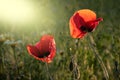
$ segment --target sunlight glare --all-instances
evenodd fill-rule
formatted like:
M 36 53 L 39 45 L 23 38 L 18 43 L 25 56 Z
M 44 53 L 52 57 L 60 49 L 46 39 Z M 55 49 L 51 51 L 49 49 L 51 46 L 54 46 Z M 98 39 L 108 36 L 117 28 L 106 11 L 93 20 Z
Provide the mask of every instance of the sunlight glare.
M 2 19 L 4 21 L 15 23 L 19 23 L 23 22 L 21 23 L 30 22 L 28 21 L 33 20 L 35 13 L 34 15 L 34 10 L 33 5 L 29 4 L 31 3 L 26 0 L 0 0 L 0 21 Z

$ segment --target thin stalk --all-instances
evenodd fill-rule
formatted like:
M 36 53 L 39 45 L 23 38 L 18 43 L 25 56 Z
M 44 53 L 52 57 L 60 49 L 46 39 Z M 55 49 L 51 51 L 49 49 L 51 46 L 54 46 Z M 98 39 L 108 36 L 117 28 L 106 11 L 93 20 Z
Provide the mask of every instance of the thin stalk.
M 97 59 L 103 71 L 104 77 L 105 75 L 106 80 L 109 80 L 109 75 L 107 70 L 101 57 L 99 54 L 99 53 L 96 47 L 95 46 L 96 44 L 92 36 L 90 34 L 89 37 L 89 41 L 90 41 L 89 45 L 92 49 L 94 52 L 95 56 Z
M 2 47 L 1 50 L 2 58 L 3 70 L 6 70 L 4 71 L 6 75 L 6 80 L 10 80 L 10 73 L 8 69 L 5 57 L 5 48 Z
M 15 74 L 15 78 L 16 80 L 19 74 L 18 63 L 17 55 L 16 54 L 15 47 L 12 47 L 14 56 L 15 64 L 15 70 L 16 70 Z
M 72 71 L 73 80 L 79 80 L 80 78 L 80 72 L 77 62 L 77 54 L 79 53 L 76 52 L 72 55 L 69 67 L 70 71 Z M 76 39 L 75 43 L 75 47 L 77 51 L 79 47 L 79 45 L 78 47 L 79 41 L 79 39 Z
M 50 74 L 48 64 L 49 63 L 45 62 L 46 70 L 48 75 L 50 79 L 51 80 L 53 80 L 52 76 Z
M 70 64 L 73 69 L 72 68 L 73 78 L 74 76 L 73 80 L 79 80 L 80 78 L 80 73 L 77 62 L 75 59 L 76 59 L 76 55 L 73 55 L 71 59 L 71 64 Z

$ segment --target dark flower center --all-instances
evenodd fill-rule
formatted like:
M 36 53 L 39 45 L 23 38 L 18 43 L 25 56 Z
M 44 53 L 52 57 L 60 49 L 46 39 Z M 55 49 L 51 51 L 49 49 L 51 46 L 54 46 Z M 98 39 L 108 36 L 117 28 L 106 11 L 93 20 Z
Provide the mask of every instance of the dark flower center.
M 47 57 L 50 53 L 51 52 L 47 52 L 42 54 L 41 54 L 37 57 L 42 58 Z
M 85 26 L 81 26 L 80 29 L 81 30 L 85 32 L 92 32 L 93 29 Z

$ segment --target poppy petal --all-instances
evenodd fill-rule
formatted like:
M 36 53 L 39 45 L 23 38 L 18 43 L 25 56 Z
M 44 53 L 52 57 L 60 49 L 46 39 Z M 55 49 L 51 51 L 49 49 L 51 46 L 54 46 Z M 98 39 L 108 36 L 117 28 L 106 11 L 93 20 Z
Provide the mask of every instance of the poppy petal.
M 41 57 L 39 56 L 41 58 L 48 56 L 50 53 L 50 52 L 47 46 L 48 46 L 47 43 L 45 44 L 42 42 L 40 41 L 36 43 L 35 47 L 39 50 Z
M 49 45 L 51 41 L 53 38 L 53 37 L 49 35 L 45 35 L 41 37 L 40 41 L 40 45 L 36 45 L 36 47 L 38 47 L 40 51 L 40 52 L 44 54 L 45 53 L 50 52 L 50 47 L 49 49 L 50 46 Z
M 43 60 L 43 58 L 39 58 L 39 55 L 38 54 L 40 53 L 38 49 L 34 46 L 29 45 L 28 44 L 27 49 L 30 55 L 34 57 L 35 59 L 39 60 Z
M 100 21 L 103 21 L 103 18 L 99 18 L 93 21 L 90 21 L 86 23 L 88 26 L 88 28 L 92 30 L 93 31 L 98 25 Z
M 80 17 L 78 14 L 75 15 L 70 18 L 69 27 L 70 25 L 70 33 L 73 38 L 82 38 L 86 33 L 87 32 L 83 32 L 80 28 L 80 26 L 85 25 L 83 19 L 81 18 Z M 80 20 L 80 21 L 79 22 L 79 20 Z
M 100 18 L 96 19 L 96 15 L 94 11 L 87 9 L 81 9 L 83 10 L 76 11 L 70 19 L 69 24 L 70 29 L 70 33 L 73 38 L 80 38 L 84 37 L 84 35 L 88 32 L 90 32 L 94 30 L 99 23 L 101 20 L 102 22 L 102 18 Z
M 45 39 L 45 37 L 41 39 L 43 40 L 44 40 L 44 41 L 40 41 L 43 43 L 47 42 L 46 43 L 48 42 L 49 43 L 45 46 L 48 46 L 48 50 L 50 51 L 50 54 L 42 60 L 45 62 L 50 63 L 51 63 L 55 55 L 56 51 L 56 46 L 54 38 L 51 36 L 46 35 L 46 39 L 47 40 L 49 41 L 46 41 L 43 39 Z M 43 48 L 44 48 L 44 47 L 43 46 Z
M 53 59 L 55 55 L 56 51 L 56 46 L 55 41 L 53 36 L 47 35 L 43 35 L 45 36 L 42 36 L 39 42 L 37 42 L 35 46 L 28 45 L 27 48 L 28 51 L 30 55 L 31 55 L 38 60 L 42 60 L 41 61 L 49 63 L 52 62 Z
M 97 22 L 103 21 L 103 18 L 98 18 L 94 21 Z
M 52 59 L 47 57 L 43 58 L 41 58 L 41 61 L 49 63 L 53 62 L 52 61 Z
M 84 20 L 84 22 L 88 22 L 96 19 L 96 15 L 95 12 L 89 9 L 84 9 L 77 11 L 79 13 L 80 17 L 82 17 Z
M 30 54 L 30 55 L 37 56 L 38 57 L 40 53 L 38 49 L 34 46 L 29 45 L 28 44 L 27 49 Z

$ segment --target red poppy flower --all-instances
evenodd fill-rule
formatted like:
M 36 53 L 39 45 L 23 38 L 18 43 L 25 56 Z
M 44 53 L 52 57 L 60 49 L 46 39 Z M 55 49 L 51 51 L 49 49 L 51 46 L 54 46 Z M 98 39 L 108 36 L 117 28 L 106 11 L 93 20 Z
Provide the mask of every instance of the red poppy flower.
M 41 61 L 49 63 L 52 62 L 53 59 L 55 55 L 56 51 L 56 46 L 55 41 L 53 37 L 54 36 L 47 35 L 43 35 L 45 36 L 42 36 L 39 42 L 37 42 L 35 46 L 29 45 L 28 44 L 27 49 L 29 53 L 29 54 L 38 60 L 42 60 Z
M 84 9 L 82 10 L 76 11 L 70 19 L 69 24 L 70 29 L 70 33 L 73 38 L 81 38 L 88 32 L 90 32 L 94 30 L 99 23 L 99 22 L 103 20 L 102 18 L 97 18 L 96 20 L 96 16 L 95 12 L 92 11 L 88 9 Z

